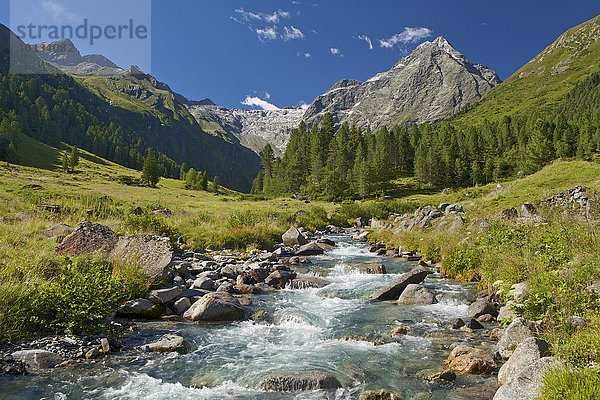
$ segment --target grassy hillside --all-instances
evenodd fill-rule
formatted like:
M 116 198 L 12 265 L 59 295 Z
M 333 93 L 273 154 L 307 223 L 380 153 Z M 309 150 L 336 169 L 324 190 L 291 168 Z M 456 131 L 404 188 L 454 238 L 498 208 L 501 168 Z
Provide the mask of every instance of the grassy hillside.
M 586 161 L 556 161 L 534 174 L 518 179 L 500 182 L 504 189 L 498 193 L 496 183 L 475 187 L 451 190 L 447 194 L 443 194 L 439 191 L 433 194 L 428 194 L 428 190 L 423 190 L 419 193 L 413 186 L 413 192 L 403 199 L 410 203 L 414 203 L 414 207 L 422 205 L 437 205 L 443 202 L 450 203 L 460 203 L 470 213 L 486 217 L 490 217 L 504 209 L 522 204 L 523 202 L 538 200 L 544 197 L 553 195 L 580 185 L 592 188 L 600 188 L 600 164 Z
M 560 106 L 566 95 L 579 82 L 587 76 L 600 70 L 600 15 L 590 20 L 570 29 L 562 35 L 554 42 L 505 81 L 491 90 L 479 101 L 468 107 L 453 120 L 466 124 L 479 123 L 483 119 L 493 120 L 512 114 L 522 114 L 533 111 L 544 113 L 552 112 Z

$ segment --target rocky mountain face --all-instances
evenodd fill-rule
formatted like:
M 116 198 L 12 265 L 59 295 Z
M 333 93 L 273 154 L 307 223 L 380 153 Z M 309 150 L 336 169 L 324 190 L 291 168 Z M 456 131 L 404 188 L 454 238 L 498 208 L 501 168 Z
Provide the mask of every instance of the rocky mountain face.
M 190 102 L 185 105 L 204 130 L 216 134 L 224 134 L 239 141 L 241 145 L 249 148 L 259 153 L 268 142 L 272 146 L 277 155 L 283 155 L 293 129 L 297 127 L 302 120 L 305 111 L 298 107 L 290 107 L 278 110 L 265 110 L 231 109 L 210 104 L 205 100 L 203 105 L 196 102 Z
M 381 126 L 391 126 L 397 124 L 435 122 L 454 114 L 467 104 L 476 101 L 501 81 L 494 71 L 485 66 L 473 63 L 452 47 L 444 37 L 438 37 L 434 41 L 421 43 L 412 53 L 395 64 L 391 70 L 376 75 L 365 82 L 347 79 L 341 80 L 328 91 L 316 99 L 306 111 L 303 118 L 307 125 L 318 123 L 326 113 L 331 113 L 337 123 L 350 122 L 362 127 L 370 126 L 373 130 Z
M 70 39 L 64 39 L 50 43 L 44 43 L 34 47 L 36 55 L 43 60 L 68 73 L 81 76 L 113 76 L 123 72 L 124 70 L 102 55 L 97 54 L 82 56 Z

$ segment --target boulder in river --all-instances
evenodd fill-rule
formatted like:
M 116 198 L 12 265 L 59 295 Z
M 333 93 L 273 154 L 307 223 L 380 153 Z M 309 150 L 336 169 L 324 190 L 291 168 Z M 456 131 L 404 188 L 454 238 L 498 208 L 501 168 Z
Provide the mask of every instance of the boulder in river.
M 303 234 L 295 227 L 293 226 L 282 235 L 282 241 L 285 246 L 292 247 L 296 245 L 303 245 L 307 243 L 307 241 Z
M 497 368 L 496 364 L 490 355 L 483 349 L 473 347 L 464 345 L 457 345 L 452 351 L 447 360 L 451 369 L 459 373 L 468 374 L 490 374 Z
M 306 256 L 319 255 L 324 253 L 323 247 L 319 246 L 316 242 L 312 242 L 301 246 L 300 247 L 295 253 L 295 255 L 300 256 Z
M 294 272 L 284 271 L 278 270 L 273 272 L 265 278 L 265 283 L 270 286 L 281 289 L 285 287 L 288 282 L 296 278 L 297 274 Z
M 38 368 L 52 368 L 63 362 L 64 358 L 60 355 L 49 351 L 43 350 L 23 350 L 12 353 L 11 355 L 13 359 L 21 362 L 31 367 Z
M 367 264 L 361 263 L 349 263 L 348 266 L 361 272 L 365 274 L 387 274 L 387 270 L 384 264 L 380 263 L 371 263 Z
M 298 391 L 304 391 L 324 389 L 331 389 L 340 388 L 342 385 L 335 376 L 328 372 L 317 370 L 312 370 L 298 373 L 281 373 L 270 375 L 264 378 L 261 383 L 261 389 L 265 391 L 289 392 Z
M 430 291 L 422 285 L 418 284 L 409 284 L 402 293 L 399 298 L 397 303 L 400 305 L 429 305 L 435 303 L 435 294 Z
M 246 316 L 246 311 L 235 297 L 228 293 L 224 292 L 215 292 L 204 295 L 201 299 L 197 301 L 184 313 L 183 317 L 195 321 L 232 321 L 244 319 Z
M 291 281 L 290 281 L 288 285 L 289 289 L 297 289 L 318 288 L 322 288 L 331 284 L 332 282 L 326 279 L 316 277 L 312 276 L 305 275 L 303 276 L 299 276 Z
M 174 251 L 169 238 L 152 235 L 135 235 L 133 236 L 119 239 L 110 254 L 110 259 L 117 264 L 123 264 L 127 263 L 138 266 L 143 273 L 146 274 L 152 283 L 159 283 L 167 280 L 173 272 L 169 267 L 174 255 Z
M 402 400 L 402 398 L 391 392 L 388 390 L 382 389 L 378 391 L 365 391 L 362 396 L 362 400 Z
M 375 300 L 397 300 L 409 284 L 418 284 L 422 283 L 429 273 L 421 268 L 416 268 L 411 271 L 404 273 L 397 278 L 387 283 L 370 297 Z
M 468 307 L 467 311 L 467 315 L 473 318 L 476 318 L 482 315 L 489 314 L 495 317 L 498 315 L 498 312 L 492 304 L 484 300 L 477 300 Z
M 192 344 L 186 339 L 181 336 L 173 334 L 168 334 L 163 336 L 158 340 L 154 342 L 142 346 L 142 350 L 146 351 L 155 352 L 177 352 L 183 354 L 188 353 L 192 348 Z
M 76 229 L 65 237 L 61 243 L 57 246 L 55 250 L 57 254 L 62 255 L 79 256 L 89 254 L 98 251 L 103 251 L 108 252 L 112 250 L 116 243 L 118 238 L 111 228 L 107 226 L 86 221 L 77 225 Z

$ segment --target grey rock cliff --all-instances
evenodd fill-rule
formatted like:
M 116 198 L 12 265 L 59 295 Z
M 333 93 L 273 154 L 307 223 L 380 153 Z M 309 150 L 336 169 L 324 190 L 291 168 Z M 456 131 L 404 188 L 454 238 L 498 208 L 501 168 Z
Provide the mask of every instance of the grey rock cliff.
M 362 127 L 369 126 L 373 129 L 383 126 L 392 126 L 396 124 L 435 122 L 454 114 L 467 104 L 478 100 L 493 87 L 501 82 L 495 72 L 487 67 L 471 62 L 449 44 L 445 38 L 439 37 L 432 42 L 425 42 L 418 46 L 412 53 L 395 64 L 391 70 L 376 75 L 365 82 L 347 79 L 339 81 L 327 92 L 316 99 L 305 112 L 304 121 L 309 125 L 319 122 L 326 113 L 331 113 L 337 123 L 350 122 Z
M 229 137 L 240 142 L 240 144 L 259 153 L 268 142 L 273 148 L 277 155 L 282 155 L 288 143 L 292 130 L 299 126 L 305 111 L 298 107 L 291 107 L 278 110 L 264 110 L 230 109 L 212 104 L 200 104 L 191 102 L 185 105 L 204 130 L 216 134 L 224 134 Z

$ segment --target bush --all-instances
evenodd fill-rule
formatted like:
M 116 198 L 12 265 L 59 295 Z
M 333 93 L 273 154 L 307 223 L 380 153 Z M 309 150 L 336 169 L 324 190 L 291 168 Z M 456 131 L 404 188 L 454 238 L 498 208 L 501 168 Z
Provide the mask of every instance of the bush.
M 480 277 L 478 271 L 480 263 L 480 252 L 476 249 L 465 246 L 459 246 L 449 250 L 442 261 L 442 272 L 445 276 L 462 281 L 477 281 Z
M 75 333 L 83 332 L 87 333 L 104 331 L 109 329 L 105 318 L 118 309 L 123 302 L 131 298 L 143 295 L 148 288 L 148 279 L 140 273 L 134 274 L 114 273 L 112 264 L 106 261 L 83 258 L 74 260 L 65 259 L 60 275 L 51 283 L 42 287 L 37 297 L 32 303 L 33 307 L 37 309 L 36 316 L 42 329 L 58 332 Z
M 135 267 L 123 267 L 116 269 L 107 261 L 99 259 L 85 258 L 72 259 L 64 258 L 52 279 L 45 282 L 39 282 L 36 286 L 1 284 L 0 289 L 0 342 L 16 339 L 38 333 L 94 333 L 111 331 L 107 318 L 127 300 L 142 296 L 149 288 L 148 278 Z
M 125 217 L 124 224 L 128 232 L 132 234 L 148 233 L 166 236 L 170 238 L 172 242 L 176 242 L 180 235 L 177 229 L 173 227 L 165 221 L 165 219 L 159 216 L 153 214 L 147 211 L 145 211 L 142 215 L 129 214 Z

